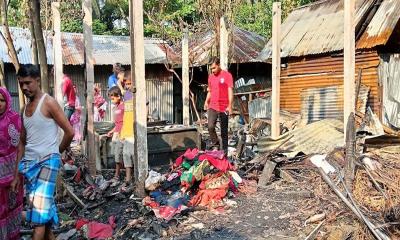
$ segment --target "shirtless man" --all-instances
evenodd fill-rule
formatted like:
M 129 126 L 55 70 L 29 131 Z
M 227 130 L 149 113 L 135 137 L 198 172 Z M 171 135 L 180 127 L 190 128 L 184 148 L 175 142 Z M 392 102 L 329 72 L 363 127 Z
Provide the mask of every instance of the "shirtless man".
M 23 93 L 29 100 L 22 113 L 23 125 L 21 135 L 21 140 L 19 146 L 20 150 L 17 159 L 19 163 L 19 172 L 24 175 L 26 181 L 29 204 L 25 216 L 26 221 L 29 222 L 34 229 L 32 240 L 55 239 L 55 237 L 51 230 L 52 225 L 58 225 L 58 221 L 57 210 L 54 198 L 57 177 L 61 161 L 60 155 L 70 144 L 74 136 L 73 129 L 56 100 L 45 93 L 42 92 L 39 86 L 40 80 L 40 72 L 38 67 L 29 64 L 21 67 L 17 74 L 19 84 Z M 58 142 L 58 130 L 59 126 L 65 133 L 60 144 Z

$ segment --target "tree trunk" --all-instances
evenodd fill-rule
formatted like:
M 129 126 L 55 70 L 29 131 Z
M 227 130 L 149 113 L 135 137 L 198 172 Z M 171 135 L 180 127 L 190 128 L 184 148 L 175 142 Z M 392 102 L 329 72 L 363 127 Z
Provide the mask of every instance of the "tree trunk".
M 220 17 L 216 17 L 215 20 L 215 34 L 216 32 L 215 37 L 215 52 L 213 52 L 213 56 L 219 56 L 220 42 Z
M 13 64 L 16 71 L 17 72 L 19 71 L 20 65 L 18 60 L 18 56 L 14 44 L 13 46 L 13 42 L 9 28 L 7 14 L 7 4 L 6 0 L 1 0 L 1 7 L 0 5 L 1 11 L 1 23 L 2 23 L 5 36 L 5 41 L 7 45 L 8 50 L 8 54 Z M 24 97 L 20 88 L 18 88 L 19 102 L 19 106 L 21 109 L 24 104 L 25 104 Z
M 41 74 L 41 89 L 45 92 L 49 93 L 48 71 L 47 59 L 46 52 L 43 35 L 42 26 L 40 18 L 40 1 L 38 0 L 32 0 L 31 2 L 33 23 L 34 27 L 34 33 L 36 40 L 38 52 L 38 57 L 40 66 Z
M 4 64 L 3 60 L 0 59 L 0 86 L 2 87 L 6 87 L 5 80 L 4 68 Z
M 30 4 L 29 9 L 29 28 L 31 35 L 31 41 L 32 57 L 32 61 L 34 65 L 38 65 L 39 64 L 38 55 L 37 43 L 36 38 L 34 32 L 34 26 L 32 10 L 32 6 Z

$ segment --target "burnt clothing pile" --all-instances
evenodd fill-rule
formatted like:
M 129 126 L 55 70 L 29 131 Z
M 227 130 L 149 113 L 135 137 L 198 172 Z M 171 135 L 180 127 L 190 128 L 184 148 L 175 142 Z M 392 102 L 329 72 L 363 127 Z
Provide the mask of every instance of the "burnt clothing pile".
M 203 152 L 196 149 L 188 149 L 182 156 L 178 157 L 168 173 L 164 175 L 153 171 L 150 172 L 145 184 L 146 189 L 150 192 L 149 196 L 143 199 L 143 204 L 151 208 L 158 218 L 166 220 L 170 220 L 177 214 L 185 210 L 197 207 L 201 207 L 211 209 L 224 208 L 224 198 L 229 197 L 234 197 L 239 191 L 239 186 L 243 181 L 235 170 L 235 166 L 227 159 L 223 151 L 207 151 Z

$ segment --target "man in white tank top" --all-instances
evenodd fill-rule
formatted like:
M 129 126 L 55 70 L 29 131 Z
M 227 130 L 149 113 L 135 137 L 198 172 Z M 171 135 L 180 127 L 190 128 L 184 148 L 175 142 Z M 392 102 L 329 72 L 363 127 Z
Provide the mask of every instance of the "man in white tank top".
M 58 219 L 56 205 L 54 199 L 56 181 L 61 162 L 60 154 L 69 146 L 73 138 L 73 129 L 56 100 L 47 94 L 42 92 L 40 88 L 40 72 L 37 66 L 31 65 L 25 65 L 20 68 L 17 74 L 19 84 L 22 91 L 28 100 L 26 105 L 22 112 L 23 126 L 21 134 L 20 149 L 17 160 L 19 161 L 19 171 L 26 178 L 27 191 L 29 195 L 29 202 L 25 217 L 34 229 L 33 240 L 52 239 L 56 239 L 51 230 L 52 225 L 58 225 Z M 64 131 L 64 135 L 60 145 L 58 143 L 58 126 Z

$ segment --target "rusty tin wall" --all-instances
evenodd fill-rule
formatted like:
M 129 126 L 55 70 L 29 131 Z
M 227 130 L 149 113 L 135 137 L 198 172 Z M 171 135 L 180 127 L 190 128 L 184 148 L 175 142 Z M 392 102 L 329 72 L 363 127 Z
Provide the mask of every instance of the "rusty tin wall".
M 289 59 L 289 62 L 286 68 L 282 68 L 281 77 L 281 108 L 294 113 L 300 113 L 301 109 L 301 91 L 305 89 L 343 85 L 343 56 L 321 56 L 319 57 Z M 379 114 L 380 102 L 380 98 L 378 82 L 378 75 L 379 57 L 375 51 L 373 52 L 367 52 L 356 54 L 356 70 L 355 74 L 357 80 L 358 69 L 362 67 L 362 84 L 370 88 L 370 92 L 368 100 L 368 104 L 375 113 Z M 341 99 L 337 102 L 332 102 L 333 106 L 332 109 L 337 109 L 336 105 L 340 104 L 339 109 L 343 109 L 343 95 L 338 95 Z

